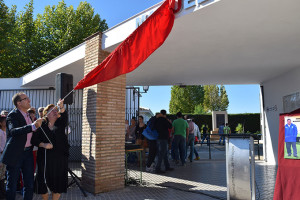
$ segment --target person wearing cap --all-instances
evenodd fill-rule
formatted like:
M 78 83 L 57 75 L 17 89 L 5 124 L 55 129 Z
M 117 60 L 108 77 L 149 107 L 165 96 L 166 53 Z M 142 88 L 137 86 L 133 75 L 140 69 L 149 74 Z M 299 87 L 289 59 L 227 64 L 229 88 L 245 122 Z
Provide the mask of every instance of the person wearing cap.
M 16 107 L 7 115 L 7 141 L 0 161 L 6 165 L 7 175 L 6 195 L 6 199 L 11 200 L 15 199 L 16 194 L 17 182 L 21 171 L 23 178 L 24 186 L 24 190 L 23 199 L 29 200 L 33 198 L 33 191 L 34 169 L 32 146 L 30 141 L 34 131 L 41 126 L 42 118 L 32 122 L 27 111 L 31 106 L 29 97 L 25 93 L 21 92 L 15 94 L 12 98 L 13 103 Z

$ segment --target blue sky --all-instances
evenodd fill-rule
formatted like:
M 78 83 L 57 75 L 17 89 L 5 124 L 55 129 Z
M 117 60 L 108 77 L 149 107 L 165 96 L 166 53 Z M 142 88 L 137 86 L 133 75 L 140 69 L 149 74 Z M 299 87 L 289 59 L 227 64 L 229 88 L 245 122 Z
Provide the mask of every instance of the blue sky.
M 106 0 L 87 0 L 92 6 L 102 19 L 106 19 L 107 24 L 110 28 L 147 8 L 161 1 L 162 0 L 114 0 L 110 1 Z M 226 90 L 229 98 L 229 102 L 228 113 L 256 113 L 260 112 L 259 95 L 259 85 L 225 85 Z M 150 86 L 148 93 L 142 95 L 140 106 L 150 108 L 154 113 L 162 109 L 168 110 L 171 93 L 170 95 L 171 86 Z M 57 0 L 34 0 L 34 13 L 35 17 L 39 13 L 43 13 L 45 6 L 50 5 L 57 5 L 59 1 Z M 9 7 L 12 5 L 17 5 L 17 10 L 22 11 L 24 7 L 30 0 L 4 0 L 5 4 Z M 79 5 L 80 0 L 64 0 L 67 6 L 73 5 L 74 9 Z
M 226 90 L 228 95 L 229 101 L 228 113 L 260 113 L 259 90 L 259 85 L 225 85 Z M 169 110 L 169 103 L 171 96 L 170 89 L 171 91 L 171 86 L 149 86 L 149 90 L 146 94 L 142 94 L 141 102 L 141 106 L 144 107 L 151 108 L 153 113 L 158 112 L 162 109 Z

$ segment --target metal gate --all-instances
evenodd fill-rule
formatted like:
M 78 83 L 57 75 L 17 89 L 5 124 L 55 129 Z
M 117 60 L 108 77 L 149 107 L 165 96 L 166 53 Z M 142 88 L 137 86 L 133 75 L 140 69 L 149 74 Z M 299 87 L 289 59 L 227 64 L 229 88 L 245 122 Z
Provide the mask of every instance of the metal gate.
M 128 119 L 130 123 L 130 119 L 135 118 L 133 119 L 137 119 L 137 116 L 139 116 L 140 97 L 140 88 L 138 87 L 126 87 L 126 104 L 125 117 L 127 121 Z

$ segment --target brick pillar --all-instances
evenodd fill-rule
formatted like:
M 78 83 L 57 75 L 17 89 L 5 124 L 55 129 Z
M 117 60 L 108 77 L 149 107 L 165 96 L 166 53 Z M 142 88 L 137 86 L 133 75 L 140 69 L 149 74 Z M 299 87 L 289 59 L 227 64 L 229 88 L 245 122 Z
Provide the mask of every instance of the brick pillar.
M 124 184 L 125 160 L 124 162 L 125 146 L 124 126 L 125 120 L 125 105 L 126 83 L 126 75 L 121 75 L 121 76 L 105 82 L 85 88 L 83 92 L 83 107 L 82 130 L 82 184 L 85 190 L 95 194 L 124 188 Z M 85 75 L 99 64 L 109 53 L 102 50 L 101 43 L 102 33 L 97 33 L 86 39 L 84 75 Z

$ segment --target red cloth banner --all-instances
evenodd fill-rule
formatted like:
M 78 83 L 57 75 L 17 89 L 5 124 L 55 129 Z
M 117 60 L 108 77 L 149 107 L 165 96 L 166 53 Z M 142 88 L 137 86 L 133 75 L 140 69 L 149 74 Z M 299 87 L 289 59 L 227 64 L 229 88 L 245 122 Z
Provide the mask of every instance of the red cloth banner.
M 280 114 L 279 122 L 279 126 L 278 149 L 278 167 L 276 181 L 274 194 L 273 199 L 276 200 L 289 200 L 300 199 L 300 162 L 299 158 L 297 159 L 288 159 L 284 158 L 285 133 L 285 118 L 300 116 L 300 109 L 297 110 L 290 113 Z M 300 129 L 300 127 L 297 128 Z
M 91 71 L 81 80 L 78 83 L 74 89 L 80 89 L 102 82 L 109 80 L 118 76 L 124 74 L 128 73 L 134 70 L 141 64 L 158 48 L 162 45 L 170 33 L 173 26 L 175 17 L 174 14 L 174 7 L 175 3 L 174 0 L 170 0 L 164 2 L 158 9 L 129 36 L 101 63 L 95 68 Z

